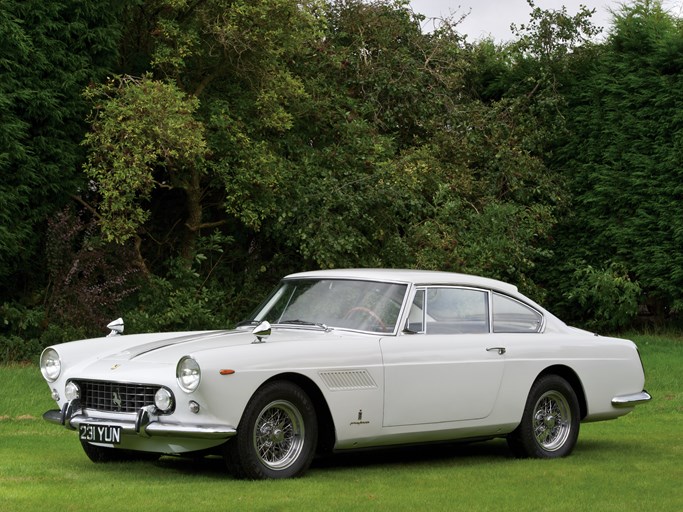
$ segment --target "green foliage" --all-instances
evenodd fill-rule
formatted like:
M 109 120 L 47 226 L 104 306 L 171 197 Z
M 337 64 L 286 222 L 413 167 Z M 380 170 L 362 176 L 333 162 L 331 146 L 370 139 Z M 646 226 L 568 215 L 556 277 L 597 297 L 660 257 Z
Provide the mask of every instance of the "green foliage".
M 594 12 L 582 5 L 576 14 L 570 15 L 565 7 L 546 10 L 536 6 L 532 0 L 527 0 L 531 10 L 529 23 L 511 26 L 516 39 L 492 51 L 491 42 L 485 41 L 474 47 L 473 54 L 477 61 L 477 65 L 467 78 L 479 86 L 476 92 L 485 101 L 507 100 L 512 118 L 527 125 L 527 148 L 540 156 L 547 162 L 554 144 L 562 144 L 566 136 L 566 120 L 560 111 L 566 102 L 561 89 L 575 72 L 576 62 L 585 51 L 593 46 L 592 39 L 601 31 L 592 24 L 591 17 Z
M 162 219 L 154 214 L 164 203 L 163 173 L 172 173 L 158 155 L 141 142 L 118 166 L 115 147 L 151 131 L 137 126 L 168 126 L 174 108 L 151 110 L 164 101 L 144 91 L 141 83 L 92 90 L 104 97 L 87 141 L 91 149 L 90 172 L 99 184 L 104 199 L 98 208 L 105 226 L 116 204 L 122 220 L 106 236 L 137 235 L 142 243 L 141 255 L 149 259 L 163 232 L 176 232 L 173 217 L 186 224 L 196 210 L 193 234 L 217 226 L 234 241 L 222 247 L 251 269 L 271 268 L 273 274 L 313 267 L 366 266 L 425 266 L 483 273 L 532 285 L 527 273 L 544 254 L 539 244 L 554 221 L 553 212 L 560 195 L 556 181 L 532 149 L 536 132 L 526 106 L 508 100 L 488 106 L 465 96 L 465 71 L 474 65 L 453 27 L 444 26 L 434 35 L 424 35 L 404 2 L 340 2 L 298 5 L 282 0 L 268 2 L 211 2 L 189 6 L 182 2 L 161 2 L 165 9 L 150 12 L 151 3 L 129 9 L 152 13 L 153 38 L 142 38 L 156 72 L 174 77 L 182 89 L 196 91 L 198 104 L 187 110 L 206 127 L 206 154 L 195 155 L 204 165 L 194 184 L 201 202 L 192 206 L 188 188 L 184 199 L 170 197 Z M 234 281 L 235 273 L 221 264 L 211 268 L 211 280 L 203 286 L 205 267 L 192 262 L 198 250 L 192 246 L 179 251 L 170 244 L 162 259 L 183 256 L 187 275 L 181 279 L 175 264 L 151 267 L 154 294 L 142 302 L 159 305 L 145 324 L 169 327 L 196 321 L 191 316 L 209 321 L 212 313 L 204 308 L 216 283 Z M 188 294 L 163 302 L 188 276 L 197 273 L 197 282 L 183 284 Z M 143 104 L 144 121 L 128 112 L 129 105 Z M 224 59 L 215 59 L 215 47 L 223 48 Z M 159 87 L 160 83 L 148 77 L 142 80 Z M 496 225 L 496 237 L 490 237 L 491 223 Z M 192 292 L 210 293 L 203 299 Z M 287 30 L 279 21 L 289 19 Z M 170 239 L 184 245 L 183 237 Z
M 230 106 L 225 102 L 213 101 L 211 105 L 212 111 L 207 126 L 210 144 L 217 161 L 211 165 L 211 171 L 222 189 L 221 194 L 225 196 L 223 205 L 226 212 L 233 216 L 249 229 L 260 230 L 264 219 L 273 217 L 279 206 L 276 202 L 277 192 L 289 177 L 286 169 L 292 165 L 276 153 L 269 143 L 250 134 L 248 128 L 239 120 L 230 115 Z
M 5 178 L 0 185 L 0 259 L 0 276 L 6 276 L 12 267 L 11 261 L 18 253 L 23 240 L 27 239 L 30 232 L 30 225 L 18 225 L 14 221 L 26 200 L 27 187 L 17 187 L 17 183 L 12 183 L 10 172 L 17 162 L 26 158 L 24 146 L 22 140 L 28 128 L 28 123 L 15 112 L 16 95 L 12 92 L 20 85 L 13 77 L 18 68 L 26 63 L 30 50 L 30 40 L 17 19 L 12 16 L 3 3 L 3 7 L 0 11 L 0 44 L 3 48 L 3 56 L 0 60 L 0 69 L 4 78 L 0 83 L 0 116 L 3 121 L 0 125 L 0 171 Z
M 103 327 L 118 315 L 118 308 L 123 299 L 135 292 L 140 283 L 140 269 L 133 266 L 134 256 L 130 244 L 124 245 L 108 244 L 100 238 L 94 221 L 83 214 L 77 216 L 72 208 L 67 208 L 50 220 L 47 239 L 47 262 L 50 284 L 45 300 L 46 312 L 45 322 L 80 330 L 91 335 L 99 334 Z
M 0 362 L 22 361 L 29 360 L 39 354 L 42 348 L 38 340 L 45 316 L 43 308 L 28 308 L 17 303 L 2 303 L 0 307 L 0 318 L 3 322 L 0 326 Z
M 16 303 L 4 303 L 0 308 L 0 313 L 3 325 L 2 326 L 3 329 L 8 329 L 24 336 L 29 335 L 35 335 L 40 325 L 44 320 L 44 312 L 40 309 L 31 309 Z
M 231 322 L 235 323 L 238 319 L 230 318 L 231 312 L 225 307 L 228 300 L 228 290 L 209 283 L 192 268 L 188 268 L 184 260 L 175 260 L 171 264 L 167 277 L 152 276 L 137 296 L 134 308 L 124 314 L 127 332 L 156 332 L 215 329 L 227 328 Z
M 517 40 L 499 46 L 489 39 L 470 43 L 458 32 L 458 20 L 446 22 L 429 34 L 421 31 L 422 16 L 414 14 L 405 0 L 206 0 L 155 0 L 103 2 L 1 0 L 0 39 L 2 45 L 0 93 L 0 281 L 6 321 L 0 332 L 9 345 L 97 332 L 108 317 L 125 316 L 130 330 L 223 327 L 245 316 L 281 275 L 295 270 L 349 266 L 421 267 L 476 273 L 511 281 L 569 320 L 619 328 L 632 317 L 634 299 L 665 319 L 683 309 L 683 237 L 681 201 L 681 24 L 656 2 L 639 0 L 617 12 L 607 40 L 597 44 L 589 8 L 545 10 L 530 2 L 530 21 L 516 28 Z M 68 224 L 60 211 L 71 197 L 78 207 Z
M 168 187 L 191 188 L 197 174 L 201 171 L 201 158 L 207 153 L 202 126 L 193 116 L 198 106 L 197 99 L 187 97 L 172 84 L 156 81 L 147 76 L 140 79 L 126 76 L 111 80 L 102 86 L 88 88 L 86 97 L 96 105 L 92 119 L 92 131 L 86 134 L 84 144 L 90 149 L 85 172 L 95 185 L 101 197 L 98 210 L 101 229 L 107 240 L 122 243 L 134 236 L 150 216 L 144 205 L 148 202 L 155 187 Z
M 96 331 L 90 331 L 71 325 L 59 325 L 55 323 L 48 324 L 46 312 L 43 306 L 28 307 L 16 302 L 0 304 L 0 318 L 2 322 L 0 326 L 0 363 L 35 361 L 43 348 L 50 345 L 84 338 L 94 335 Z
M 633 320 L 638 312 L 638 303 L 641 293 L 641 289 L 638 283 L 631 280 L 623 268 L 613 264 L 609 269 L 596 269 L 584 263 L 575 265 L 576 269 L 573 273 L 571 291 L 565 293 L 568 308 L 575 308 L 581 313 L 573 317 L 579 317 L 587 327 L 605 332 L 613 332 L 629 325 Z
M 28 342 L 25 339 L 15 335 L 0 335 L 0 362 L 5 363 L 21 361 L 30 361 L 35 359 L 36 354 L 40 354 L 42 347 L 37 340 L 33 339 Z
M 564 6 L 557 10 L 551 9 L 545 10 L 536 6 L 533 0 L 526 0 L 532 10 L 530 14 L 530 21 L 519 26 L 512 24 L 513 32 L 517 37 L 513 44 L 514 48 L 524 56 L 536 59 L 542 64 L 552 63 L 566 67 L 569 61 L 565 60 L 577 47 L 588 43 L 601 32 L 601 28 L 594 26 L 590 17 L 595 13 L 595 9 L 591 10 L 584 5 L 579 5 L 579 11 L 574 15 L 570 15 Z
M 569 106 L 566 113 L 572 135 L 558 151 L 558 163 L 567 177 L 573 197 L 572 215 L 566 217 L 557 233 L 559 261 L 584 260 L 593 268 L 608 268 L 613 264 L 628 270 L 629 275 L 640 284 L 645 296 L 639 300 L 663 320 L 670 313 L 680 312 L 683 305 L 683 219 L 681 208 L 683 176 L 681 172 L 682 150 L 683 62 L 680 58 L 683 36 L 679 26 L 662 8 L 660 2 L 638 1 L 616 14 L 614 28 L 605 46 L 582 66 L 566 92 Z
M 163 276 L 151 274 L 137 293 L 121 304 L 120 314 L 124 319 L 127 332 L 149 332 L 218 329 L 226 329 L 243 319 L 263 298 L 268 291 L 269 284 L 254 293 L 252 280 L 258 280 L 262 272 L 255 268 L 250 274 L 235 272 L 232 281 L 224 281 L 213 276 L 233 255 L 225 249 L 235 243 L 233 239 L 217 230 L 210 234 L 199 237 L 196 247 L 197 251 L 190 265 L 183 257 L 177 257 L 170 261 Z
M 81 96 L 82 89 L 91 81 L 98 81 L 115 60 L 118 40 L 117 7 L 107 1 L 97 0 L 85 3 L 74 0 L 3 0 L 0 10 L 0 45 L 3 49 L 0 59 L 0 113 L 2 120 L 0 131 L 0 279 L 3 297 L 15 296 L 17 292 L 44 285 L 44 276 L 35 262 L 39 261 L 45 219 L 61 208 L 68 196 L 86 182 L 78 169 L 82 156 L 79 144 L 85 130 L 84 117 L 86 106 Z
M 0 307 L 0 360 L 8 362 L 29 360 L 38 355 L 44 347 L 52 344 L 101 335 L 106 333 L 105 325 L 119 314 L 122 300 L 131 295 L 139 284 L 139 269 L 131 266 L 132 257 L 130 247 L 104 243 L 98 236 L 93 222 L 84 215 L 76 215 L 71 207 L 53 216 L 49 223 L 45 254 L 49 284 L 41 303 L 34 300 L 4 302 Z

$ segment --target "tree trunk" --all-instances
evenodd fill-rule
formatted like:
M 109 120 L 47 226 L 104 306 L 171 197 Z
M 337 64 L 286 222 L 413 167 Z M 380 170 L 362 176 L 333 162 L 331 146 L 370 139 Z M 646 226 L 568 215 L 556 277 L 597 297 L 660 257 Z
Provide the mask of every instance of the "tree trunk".
M 187 204 L 187 218 L 185 224 L 186 228 L 180 252 L 180 254 L 189 269 L 195 256 L 197 238 L 202 225 L 203 208 L 201 200 L 202 198 L 202 192 L 200 182 L 200 173 L 198 169 L 192 169 L 190 172 L 190 178 L 185 185 L 185 189 Z

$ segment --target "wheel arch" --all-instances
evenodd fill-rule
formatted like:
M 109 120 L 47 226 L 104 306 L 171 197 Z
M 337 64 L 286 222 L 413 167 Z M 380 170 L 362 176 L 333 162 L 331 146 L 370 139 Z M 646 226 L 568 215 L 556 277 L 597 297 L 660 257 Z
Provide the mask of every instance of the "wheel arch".
M 577 373 L 570 367 L 563 365 L 554 365 L 543 370 L 537 377 L 534 382 L 547 375 L 557 375 L 567 381 L 574 391 L 577 397 L 580 411 L 580 419 L 582 420 L 586 417 L 588 412 L 587 407 L 587 401 L 583 385 Z
M 318 434 L 317 453 L 321 454 L 328 453 L 332 451 L 336 441 L 336 430 L 328 404 L 322 392 L 316 383 L 306 376 L 296 373 L 284 373 L 273 376 L 263 383 L 261 387 L 266 384 L 275 381 L 287 381 L 297 385 L 305 391 L 313 403 L 316 412 L 318 424 Z

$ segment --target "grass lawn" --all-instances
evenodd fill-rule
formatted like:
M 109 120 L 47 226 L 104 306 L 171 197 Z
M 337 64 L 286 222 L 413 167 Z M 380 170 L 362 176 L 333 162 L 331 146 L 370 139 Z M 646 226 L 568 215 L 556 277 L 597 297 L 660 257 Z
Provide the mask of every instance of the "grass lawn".
M 558 460 L 517 460 L 511 457 L 503 440 L 467 445 L 435 446 L 338 455 L 315 462 L 304 479 L 256 482 L 234 480 L 224 471 L 221 458 L 194 460 L 165 457 L 154 463 L 92 464 L 81 450 L 76 433 L 42 421 L 40 416 L 54 405 L 38 369 L 33 366 L 0 366 L 0 379 L 4 386 L 0 394 L 0 510 L 4 512 L 99 511 L 274 510 L 333 510 L 594 511 L 683 511 L 683 339 L 679 336 L 633 336 L 640 348 L 647 374 L 646 387 L 655 400 L 618 420 L 582 425 L 577 447 L 570 457 Z

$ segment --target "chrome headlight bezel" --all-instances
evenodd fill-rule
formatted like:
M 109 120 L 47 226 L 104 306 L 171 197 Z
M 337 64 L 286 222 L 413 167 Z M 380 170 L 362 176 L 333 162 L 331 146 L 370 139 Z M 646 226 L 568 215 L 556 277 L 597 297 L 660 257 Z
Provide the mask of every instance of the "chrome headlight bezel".
M 201 368 L 194 358 L 190 356 L 184 356 L 179 361 L 177 365 L 176 372 L 177 383 L 181 390 L 187 393 L 192 393 L 198 388 L 201 381 Z
M 154 398 L 155 407 L 162 413 L 167 413 L 171 412 L 174 408 L 175 404 L 173 393 L 169 390 L 164 387 L 160 387 L 157 391 Z
M 79 386 L 73 381 L 69 381 L 65 387 L 64 393 L 66 401 L 71 401 L 75 400 L 80 399 L 80 395 L 81 391 Z
M 42 353 L 40 359 L 40 368 L 43 376 L 49 383 L 55 382 L 61 374 L 61 360 L 57 351 L 52 348 L 47 348 Z

